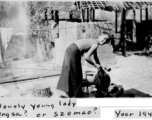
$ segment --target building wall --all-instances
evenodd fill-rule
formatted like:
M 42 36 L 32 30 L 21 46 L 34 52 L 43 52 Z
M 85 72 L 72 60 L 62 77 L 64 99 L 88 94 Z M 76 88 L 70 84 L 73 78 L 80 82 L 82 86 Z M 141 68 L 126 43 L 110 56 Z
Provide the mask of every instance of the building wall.
M 104 29 L 102 25 L 105 23 L 97 22 L 80 23 L 74 22 L 70 22 L 60 21 L 59 26 L 59 39 L 56 39 L 55 42 L 55 47 L 54 60 L 57 64 L 62 65 L 65 53 L 66 48 L 72 43 L 77 40 L 79 40 L 85 38 L 90 38 L 95 39 L 104 31 L 109 29 L 106 26 Z M 115 64 L 115 62 L 109 62 L 109 58 L 110 59 L 113 61 L 115 60 L 115 56 L 113 55 L 113 51 L 111 46 L 107 46 L 99 49 L 102 49 L 104 51 L 108 51 L 103 53 L 106 53 L 104 54 L 100 52 L 99 51 L 100 56 L 99 54 L 100 57 L 104 58 L 104 63 L 105 65 L 107 60 L 108 63 L 107 64 Z M 82 64 L 91 67 L 87 62 L 86 63 L 83 57 L 82 59 Z M 103 60 L 101 59 L 100 60 L 103 64 Z M 85 32 L 82 30 L 85 29 Z
M 55 39 L 55 52 L 54 54 L 55 62 L 59 64 L 60 65 L 62 64 L 66 48 L 72 43 L 77 40 L 77 24 L 79 23 L 75 22 L 74 23 L 72 22 L 60 21 L 59 24 L 59 38 L 57 39 Z

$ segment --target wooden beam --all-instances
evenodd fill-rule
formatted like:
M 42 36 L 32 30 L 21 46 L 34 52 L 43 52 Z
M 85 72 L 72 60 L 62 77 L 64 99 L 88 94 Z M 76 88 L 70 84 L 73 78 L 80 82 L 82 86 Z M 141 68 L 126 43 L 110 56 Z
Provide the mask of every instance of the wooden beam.
M 146 21 L 148 21 L 148 7 L 146 7 L 145 12 L 146 17 Z
M 137 42 L 136 37 L 136 12 L 137 11 L 133 10 L 133 35 L 132 33 L 133 36 L 132 37 L 134 42 Z
M 82 3 L 80 1 L 80 9 L 81 13 L 80 11 L 81 17 L 81 21 L 83 25 L 84 20 L 83 19 L 83 12 Z
M 3 65 L 5 62 L 5 58 L 4 60 L 5 56 L 4 58 L 5 53 L 5 49 L 4 44 L 2 40 L 2 33 L 0 31 L 0 50 L 1 52 L 0 53 L 1 59 L 0 63 L 1 61 Z
M 106 1 L 102 1 L 104 2 L 107 7 L 109 3 Z
M 79 11 L 80 9 L 77 1 L 76 4 L 77 7 Z
M 125 1 L 124 3 L 124 7 L 125 5 L 126 9 L 129 8 L 129 7 Z
M 113 3 L 110 3 L 110 7 L 111 5 L 113 9 L 116 10 L 116 9 Z
M 95 9 L 91 8 L 90 11 L 90 21 L 94 21 L 94 17 L 96 17 L 94 15 Z
M 135 1 L 135 5 L 138 6 L 136 7 L 140 9 L 140 7 Z
M 117 22 L 118 18 L 118 14 L 116 10 L 115 13 L 115 33 L 119 32 L 117 30 L 117 24 L 118 20 Z
M 95 19 L 95 9 L 93 9 L 93 14 L 92 12 L 93 16 L 93 22 Z
M 122 49 L 122 55 L 126 57 L 126 46 L 127 48 L 126 43 L 126 37 L 125 39 L 126 33 L 126 11 L 123 7 L 122 15 L 121 26 L 121 37 L 120 41 L 121 39 L 120 43 L 122 44 L 120 44 L 122 48 L 121 51 Z
M 54 14 L 54 18 L 56 23 L 59 24 L 59 12 L 56 10 Z
M 91 1 L 86 1 L 87 5 L 92 8 L 95 8 Z
M 91 7 L 89 7 L 89 22 L 92 22 L 91 15 Z
M 89 9 L 90 7 L 90 6 L 88 2 L 89 1 L 85 1 L 88 7 Z
M 143 2 L 146 3 L 144 4 L 148 6 L 150 4 L 147 2 Z
M 115 10 L 119 10 L 117 6 L 113 3 L 112 4 L 115 9 Z
M 89 22 L 89 8 L 87 8 L 87 22 Z
M 91 10 L 90 12 L 91 7 L 87 1 L 86 0 L 87 7 L 88 5 L 87 12 L 87 21 L 90 22 L 91 20 Z
M 134 3 L 132 3 L 128 2 L 129 6 L 130 5 L 132 9 L 135 9 Z
M 83 6 L 81 2 L 83 1 L 80 1 L 80 11 L 82 7 L 82 9 L 86 9 L 84 7 L 84 4 Z
M 99 3 L 98 5 L 96 0 L 97 7 L 102 10 L 100 6 L 99 7 Z
M 100 4 L 104 9 L 105 7 L 102 2 L 103 1 L 99 1 Z
M 112 4 L 114 8 L 114 10 L 118 10 L 118 9 L 114 3 Z
M 140 9 L 140 22 L 142 22 L 142 9 Z

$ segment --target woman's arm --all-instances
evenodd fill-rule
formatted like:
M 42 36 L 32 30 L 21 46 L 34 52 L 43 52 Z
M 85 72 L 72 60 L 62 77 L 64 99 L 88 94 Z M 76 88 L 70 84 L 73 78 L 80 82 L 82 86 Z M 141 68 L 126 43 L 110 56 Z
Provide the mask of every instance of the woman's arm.
M 100 64 L 100 62 L 97 55 L 97 49 L 95 50 L 93 55 L 95 60 L 97 64 Z
M 97 49 L 95 50 L 93 56 L 94 54 L 94 58 L 97 64 L 101 66 L 99 67 L 103 67 L 100 63 L 100 62 L 97 55 Z M 112 68 L 106 67 L 104 65 L 104 69 L 108 71 L 112 70 L 110 69 Z
M 85 56 L 85 60 L 92 65 L 97 68 L 101 67 L 99 66 L 101 65 L 95 62 L 91 59 L 91 55 L 95 52 L 98 46 L 97 44 L 93 44 Z

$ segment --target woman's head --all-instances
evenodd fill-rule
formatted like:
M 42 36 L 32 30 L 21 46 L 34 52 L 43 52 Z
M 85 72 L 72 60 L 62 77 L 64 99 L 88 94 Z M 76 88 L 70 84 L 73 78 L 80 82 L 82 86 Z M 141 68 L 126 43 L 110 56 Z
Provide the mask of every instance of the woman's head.
M 100 35 L 99 35 L 97 40 L 100 45 L 105 44 L 103 43 L 107 42 L 108 39 L 109 41 L 110 37 L 109 33 L 105 32 L 101 32 L 103 33 Z

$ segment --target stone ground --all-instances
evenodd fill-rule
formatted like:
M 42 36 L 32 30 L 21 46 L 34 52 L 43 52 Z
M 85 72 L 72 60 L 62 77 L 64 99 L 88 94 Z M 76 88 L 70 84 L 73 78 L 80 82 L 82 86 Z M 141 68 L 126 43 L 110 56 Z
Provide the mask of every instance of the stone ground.
M 127 57 L 123 57 L 122 55 L 115 55 L 116 63 L 115 65 L 111 65 L 112 70 L 109 72 L 107 73 L 109 74 L 111 78 L 111 82 L 121 85 L 125 88 L 125 90 L 131 89 L 133 88 L 137 90 L 147 94 L 152 95 L 152 60 L 151 56 L 134 55 L 133 53 Z M 50 85 L 52 88 L 54 90 L 57 84 L 59 77 L 60 76 L 55 76 L 57 77 L 50 77 L 39 79 L 35 79 L 31 81 L 29 81 L 23 82 L 23 81 L 15 83 L 7 84 L 1 84 L 1 87 L 3 87 L 12 92 L 7 95 L 3 96 L 4 97 L 19 97 L 21 93 L 23 93 L 28 90 L 30 90 L 37 84 L 45 83 Z M 43 67 L 47 70 L 33 70 L 29 72 L 29 70 L 27 69 L 23 71 L 20 70 L 16 71 L 16 75 L 21 75 L 25 74 L 27 75 L 33 71 L 33 73 L 44 73 L 49 71 L 50 73 L 54 71 L 52 70 L 60 70 L 60 67 L 57 67 L 51 70 L 52 69 L 48 69 L 51 67 L 51 64 L 46 62 L 47 63 L 41 64 L 40 63 L 40 67 L 36 69 L 39 69 Z M 20 67 L 26 67 L 30 66 L 32 67 L 30 64 L 33 64 L 28 60 L 21 60 L 20 63 Z M 29 61 L 28 65 L 27 62 L 27 61 Z M 34 65 L 33 66 L 34 67 L 35 67 Z

